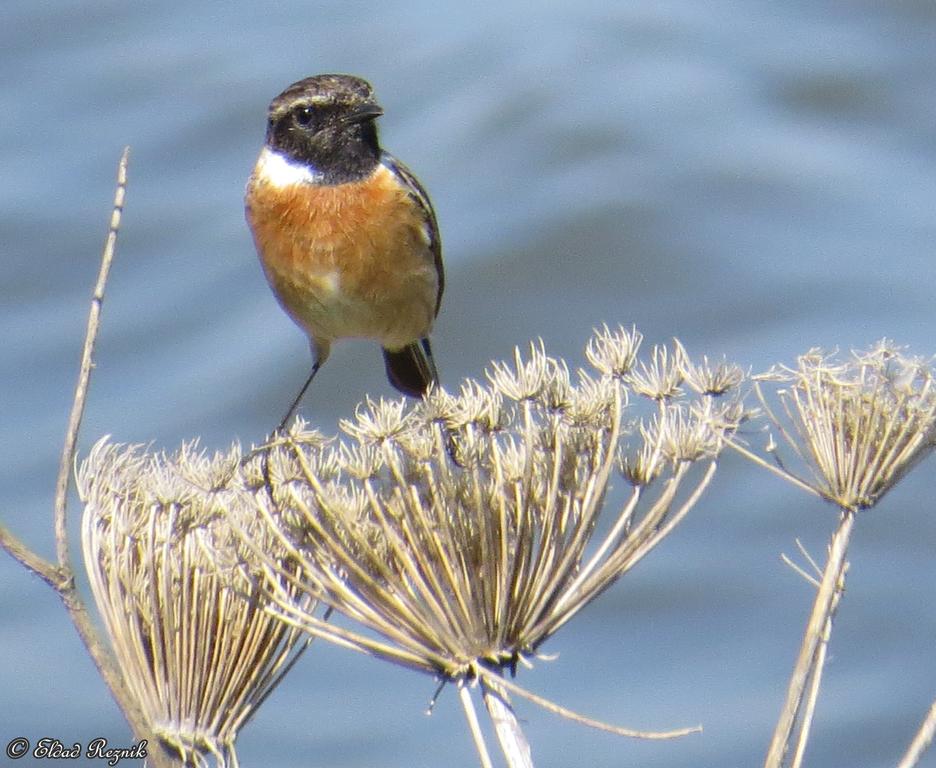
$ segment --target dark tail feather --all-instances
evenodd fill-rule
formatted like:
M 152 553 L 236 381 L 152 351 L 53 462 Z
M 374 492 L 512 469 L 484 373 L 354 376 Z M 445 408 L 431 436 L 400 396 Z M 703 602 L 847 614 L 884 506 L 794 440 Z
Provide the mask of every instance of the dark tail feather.
M 395 351 L 383 349 L 387 376 L 390 382 L 397 390 L 411 397 L 420 397 L 424 395 L 431 383 L 438 383 L 438 376 L 432 355 L 428 337 Z

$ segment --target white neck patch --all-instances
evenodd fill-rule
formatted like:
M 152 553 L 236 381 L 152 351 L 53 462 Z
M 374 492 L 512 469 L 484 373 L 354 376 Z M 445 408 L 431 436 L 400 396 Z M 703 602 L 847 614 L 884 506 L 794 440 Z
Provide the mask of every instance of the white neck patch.
M 255 170 L 257 178 L 277 188 L 282 188 L 297 184 L 317 184 L 322 182 L 324 176 L 308 165 L 290 160 L 284 155 L 265 146 L 260 153 Z

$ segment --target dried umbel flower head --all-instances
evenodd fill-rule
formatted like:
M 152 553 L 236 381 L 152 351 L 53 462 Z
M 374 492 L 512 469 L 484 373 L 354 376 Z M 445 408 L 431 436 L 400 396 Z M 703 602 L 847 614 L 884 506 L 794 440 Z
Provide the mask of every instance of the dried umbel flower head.
M 110 444 L 106 438 L 96 444 L 78 472 L 78 489 L 85 506 L 82 527 L 84 557 L 93 594 L 126 684 L 133 693 L 155 734 L 189 766 L 237 766 L 234 743 L 239 729 L 281 679 L 307 643 L 307 637 L 266 614 L 261 596 L 245 569 L 252 556 L 226 522 L 240 508 L 253 508 L 253 494 L 239 484 L 240 451 L 209 457 L 192 446 L 183 446 L 175 456 L 146 454 L 139 447 Z M 282 549 L 268 531 L 244 518 L 245 533 L 268 550 L 270 558 L 282 564 Z M 292 597 L 311 611 L 308 597 L 294 591 Z
M 636 394 L 656 400 L 661 401 L 669 400 L 678 397 L 681 393 L 680 385 L 684 379 L 679 357 L 664 346 L 653 346 L 649 362 L 640 361 L 626 377 L 627 382 Z
M 256 494 L 257 511 L 289 552 L 297 573 L 286 573 L 270 560 L 267 568 L 278 577 L 267 586 L 276 610 L 287 623 L 353 648 L 456 682 L 489 679 L 531 657 L 547 638 L 650 551 L 688 511 L 712 477 L 723 434 L 732 427 L 725 418 L 709 419 L 710 408 L 691 408 L 685 395 L 671 387 L 665 400 L 642 400 L 648 419 L 629 413 L 627 379 L 640 338 L 636 331 L 615 334 L 604 329 L 587 347 L 599 371 L 572 384 L 566 365 L 545 355 L 541 345 L 532 345 L 527 356 L 492 366 L 489 386 L 469 382 L 458 395 L 434 393 L 429 404 L 402 411 L 399 403 L 370 402 L 343 428 L 352 441 L 337 448 L 293 444 L 290 455 L 270 454 L 270 464 L 287 461 L 300 465 L 302 479 L 286 484 L 271 483 L 268 494 Z M 621 450 L 632 450 L 641 458 L 626 465 L 631 484 L 607 525 L 598 526 Z M 378 634 L 364 633 L 321 621 L 285 587 L 301 588 Z M 346 467 L 336 482 L 351 489 L 359 503 L 346 503 L 316 471 L 321 451 L 335 451 Z M 665 353 L 655 352 L 655 360 L 665 362 Z
M 601 329 L 596 331 L 586 346 L 586 356 L 591 364 L 602 374 L 619 378 L 629 374 L 636 360 L 643 337 L 634 327 L 628 330 L 620 326 L 612 332 L 605 324 Z
M 756 389 L 768 416 L 784 442 L 808 470 L 804 475 L 780 461 L 767 467 L 850 512 L 872 506 L 913 467 L 932 451 L 936 434 L 936 393 L 931 366 L 919 359 L 906 356 L 901 349 L 884 340 L 868 351 L 856 352 L 840 361 L 815 349 L 800 357 L 795 368 L 780 367 L 757 378 Z
M 700 363 L 693 363 L 680 342 L 677 339 L 674 343 L 677 357 L 677 362 L 683 381 L 699 394 L 717 396 L 728 393 L 737 392 L 738 388 L 746 377 L 744 370 L 738 365 L 723 360 L 713 365 L 705 355 Z
M 519 348 L 515 349 L 513 369 L 506 363 L 495 362 L 487 376 L 494 389 L 512 400 L 519 401 L 534 400 L 541 396 L 549 385 L 553 376 L 555 362 L 546 356 L 542 339 L 530 344 L 530 355 L 524 360 Z

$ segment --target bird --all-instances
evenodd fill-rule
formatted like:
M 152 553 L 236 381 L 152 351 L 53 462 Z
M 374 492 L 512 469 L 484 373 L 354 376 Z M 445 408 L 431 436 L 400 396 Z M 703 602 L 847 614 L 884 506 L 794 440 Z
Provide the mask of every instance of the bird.
M 245 212 L 262 268 L 279 304 L 309 338 L 313 364 L 309 375 L 276 431 L 281 431 L 293 415 L 336 340 L 353 337 L 376 340 L 382 348 L 387 377 L 392 386 L 407 396 L 422 397 L 439 380 L 428 337 L 440 308 L 444 285 L 440 234 L 434 209 L 424 188 L 408 167 L 380 147 L 376 122 L 383 112 L 368 81 L 349 74 L 320 74 L 294 82 L 269 104 L 265 140 L 245 189 Z

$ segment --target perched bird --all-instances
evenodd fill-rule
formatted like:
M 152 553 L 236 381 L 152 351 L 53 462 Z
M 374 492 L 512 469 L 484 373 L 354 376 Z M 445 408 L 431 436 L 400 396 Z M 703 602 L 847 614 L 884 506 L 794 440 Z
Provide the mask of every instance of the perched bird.
M 266 278 L 281 306 L 309 337 L 313 360 L 312 371 L 280 425 L 285 427 L 337 338 L 372 338 L 382 345 L 388 381 L 397 389 L 410 396 L 420 396 L 438 379 L 428 337 L 441 303 L 444 282 L 440 240 L 435 214 L 426 192 L 410 170 L 379 146 L 376 119 L 383 113 L 368 82 L 350 75 L 324 74 L 303 79 L 286 88 L 270 103 L 265 143 L 248 182 L 245 197 L 246 216 Z

